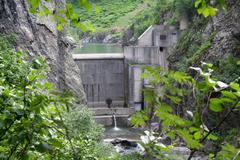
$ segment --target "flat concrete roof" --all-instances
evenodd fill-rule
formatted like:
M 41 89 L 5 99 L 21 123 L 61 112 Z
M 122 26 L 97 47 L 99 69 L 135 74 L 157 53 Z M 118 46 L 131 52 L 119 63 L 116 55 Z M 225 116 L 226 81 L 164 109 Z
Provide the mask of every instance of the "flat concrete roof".
M 124 59 L 124 57 L 123 53 L 90 53 L 88 54 L 74 54 L 72 55 L 74 59 L 78 60 L 99 59 Z

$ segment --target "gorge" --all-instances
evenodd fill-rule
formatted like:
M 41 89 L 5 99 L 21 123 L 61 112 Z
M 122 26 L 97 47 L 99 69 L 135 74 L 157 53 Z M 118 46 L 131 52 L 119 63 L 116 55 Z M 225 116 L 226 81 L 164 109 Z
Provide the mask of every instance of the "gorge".
M 165 159 L 174 160 L 195 159 L 238 160 L 240 156 L 239 124 L 240 74 L 240 0 L 219 0 L 215 1 L 199 0 L 156 0 L 152 1 L 132 0 L 88 0 L 0 0 L 0 159 L 42 159 L 120 160 Z

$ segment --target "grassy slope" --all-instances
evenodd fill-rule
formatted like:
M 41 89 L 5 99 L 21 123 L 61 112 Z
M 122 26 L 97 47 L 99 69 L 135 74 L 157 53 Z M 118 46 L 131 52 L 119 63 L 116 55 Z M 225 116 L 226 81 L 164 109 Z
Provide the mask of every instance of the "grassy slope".
M 145 0 L 101 0 L 94 2 L 100 9 L 100 13 L 96 14 L 95 10 L 94 9 L 88 12 L 83 12 L 79 9 L 76 8 L 77 12 L 81 15 L 82 21 L 87 21 L 91 23 L 94 27 L 96 33 L 109 31 L 113 30 L 120 31 L 120 32 L 124 29 L 129 25 L 133 23 L 134 19 L 134 17 L 138 15 L 141 12 L 147 11 L 148 10 L 155 5 L 156 1 L 154 0 L 146 2 Z

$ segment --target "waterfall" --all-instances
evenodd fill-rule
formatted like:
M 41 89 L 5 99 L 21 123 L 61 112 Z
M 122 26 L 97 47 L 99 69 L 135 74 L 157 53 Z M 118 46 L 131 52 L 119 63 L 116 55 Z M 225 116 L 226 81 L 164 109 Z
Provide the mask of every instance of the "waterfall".
M 115 113 L 113 113 L 113 118 L 114 126 L 114 130 L 120 130 L 117 126 L 117 122 Z

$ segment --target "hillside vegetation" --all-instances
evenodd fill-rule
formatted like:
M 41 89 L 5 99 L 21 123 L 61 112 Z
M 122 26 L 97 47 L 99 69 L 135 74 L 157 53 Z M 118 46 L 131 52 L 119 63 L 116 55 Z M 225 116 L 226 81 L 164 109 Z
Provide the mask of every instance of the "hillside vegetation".
M 81 16 L 81 21 L 86 22 L 87 22 L 93 25 L 96 34 L 97 33 L 98 33 L 110 31 L 121 32 L 130 25 L 133 24 L 136 19 L 140 15 L 148 14 L 149 10 L 152 10 L 153 7 L 157 5 L 158 0 L 149 1 L 137 0 L 116 0 L 118 1 L 106 0 L 92 1 L 94 5 L 92 5 L 92 9 L 87 12 L 82 8 L 78 7 L 78 5 L 75 5 L 75 0 L 69 0 L 75 7 L 76 12 Z

